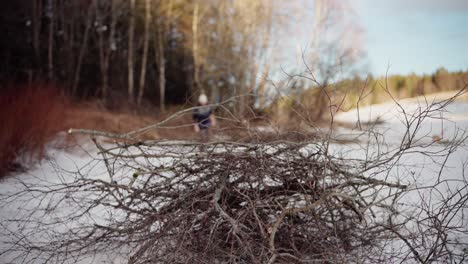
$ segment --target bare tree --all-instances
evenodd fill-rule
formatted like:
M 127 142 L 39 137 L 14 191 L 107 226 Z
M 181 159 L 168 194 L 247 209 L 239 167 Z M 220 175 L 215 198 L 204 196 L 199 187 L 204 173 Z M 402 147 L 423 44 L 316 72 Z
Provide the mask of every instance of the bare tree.
M 156 18 L 155 23 L 157 30 L 157 39 L 155 42 L 155 62 L 158 67 L 158 76 L 159 84 L 158 82 L 159 90 L 159 103 L 160 111 L 163 112 L 165 111 L 166 82 L 166 57 L 164 47 L 165 49 L 166 35 L 170 34 L 171 26 L 173 18 L 173 0 L 170 0 L 167 7 L 163 5 L 160 7 L 164 10 L 168 10 L 165 12 L 161 12 L 164 16 L 160 15 L 160 16 Z
M 198 28 L 199 24 L 199 4 L 198 0 L 195 0 L 194 2 L 192 26 L 192 42 L 193 64 L 193 70 L 194 72 L 192 92 L 195 93 L 199 92 L 200 86 L 200 71 L 199 38 Z
M 117 0 L 110 0 L 110 10 L 105 10 L 108 12 L 108 16 L 110 16 L 109 27 L 110 27 L 108 35 L 107 41 L 106 41 L 104 33 L 107 29 L 108 26 L 103 24 L 103 18 L 106 14 L 99 13 L 99 5 L 96 6 L 97 13 L 96 17 L 100 28 L 98 29 L 99 53 L 100 60 L 101 78 L 102 79 L 101 88 L 100 92 L 103 100 L 108 100 L 109 80 L 109 66 L 112 53 L 116 48 L 115 36 L 117 20 Z
M 33 43 L 33 47 L 35 58 L 36 63 L 39 64 L 40 58 L 40 43 L 39 38 L 42 26 L 41 13 L 42 15 L 42 1 L 38 0 L 36 0 L 32 2 L 33 7 L 32 26 Z
M 140 105 L 142 101 L 144 93 L 146 77 L 146 73 L 148 57 L 149 45 L 150 38 L 149 34 L 150 34 L 151 11 L 152 6 L 151 5 L 151 0 L 145 0 L 145 27 L 143 41 L 143 51 L 141 68 L 140 75 L 139 91 L 138 95 L 137 104 Z
M 164 52 L 164 36 L 165 32 L 163 27 L 159 27 L 158 31 L 157 40 L 155 43 L 155 57 L 156 65 L 158 65 L 158 76 L 159 84 L 158 82 L 159 90 L 159 107 L 161 112 L 165 112 L 165 103 L 166 83 L 166 79 L 165 74 L 166 70 L 165 63 L 166 58 Z
M 92 12 L 94 9 L 95 4 L 96 6 L 96 0 L 92 0 L 90 4 L 89 5 L 87 12 L 87 17 L 86 21 L 84 34 L 80 48 L 78 58 L 76 64 L 73 82 L 72 87 L 72 95 L 75 96 L 77 95 L 78 86 L 80 82 L 81 76 L 81 70 L 83 62 L 84 56 L 85 56 L 88 49 L 88 44 L 90 31 L 92 24 L 93 16 L 94 12 Z
M 128 31 L 128 54 L 127 58 L 128 70 L 128 94 L 129 98 L 128 98 L 130 103 L 133 104 L 135 99 L 134 90 L 134 45 L 135 23 L 135 19 L 136 13 L 135 0 L 130 0 L 130 19 Z
M 48 79 L 51 81 L 55 80 L 54 79 L 54 30 L 56 21 L 55 2 L 54 0 L 48 0 L 47 2 L 46 9 L 47 15 L 49 19 L 48 38 Z

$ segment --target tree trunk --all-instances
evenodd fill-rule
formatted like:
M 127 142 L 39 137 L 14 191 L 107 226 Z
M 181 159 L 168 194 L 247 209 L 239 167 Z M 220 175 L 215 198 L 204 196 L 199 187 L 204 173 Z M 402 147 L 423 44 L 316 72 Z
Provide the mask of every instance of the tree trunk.
M 246 73 L 247 74 L 249 73 L 241 69 L 239 72 L 241 73 L 239 78 L 239 82 L 237 83 L 239 100 L 238 98 L 238 108 L 237 115 L 242 119 L 244 118 L 246 107 L 247 109 L 247 98 L 248 88 L 246 83 L 247 79 Z M 249 42 L 245 36 L 241 44 L 240 48 L 241 52 L 241 56 L 248 58 L 249 54 L 247 46 Z M 243 65 L 248 67 L 244 62 Z M 256 77 L 251 77 L 254 78 Z
M 62 30 L 62 39 L 60 45 L 62 47 L 59 52 L 57 57 L 60 62 L 66 61 L 67 63 L 60 70 L 58 74 L 61 77 L 68 77 L 72 75 L 73 71 L 70 70 L 73 65 L 73 53 L 70 47 L 70 32 L 68 24 L 75 18 L 68 16 L 66 5 L 65 1 L 58 1 L 56 7 L 57 21 L 57 25 L 60 24 L 58 27 Z M 70 78 L 65 81 L 70 81 Z
M 111 56 L 113 52 L 117 49 L 115 40 L 115 36 L 117 20 L 117 11 L 116 4 L 117 6 L 116 0 L 111 0 L 111 17 L 110 32 L 108 42 L 108 50 L 107 55 L 105 59 L 106 67 L 106 72 L 104 77 L 106 82 L 106 90 L 105 90 L 103 95 L 106 99 L 107 101 L 109 86 L 109 68 Z
M 105 50 L 104 38 L 103 33 L 101 29 L 102 25 L 102 15 L 99 10 L 99 6 L 97 4 L 96 7 L 96 20 L 98 23 L 99 28 L 98 29 L 99 54 L 100 67 L 101 75 L 101 86 L 97 93 L 101 95 L 104 100 L 105 100 L 107 91 L 107 73 L 106 56 L 107 50 Z
M 110 29 L 107 44 L 104 40 L 103 32 L 99 29 L 99 43 L 100 59 L 102 84 L 101 89 L 101 96 L 104 101 L 108 100 L 109 80 L 109 63 L 111 55 L 115 45 L 114 41 L 116 22 L 116 0 L 111 0 L 111 8 Z M 102 18 L 98 15 L 99 24 L 102 25 Z
M 195 4 L 193 13 L 192 30 L 192 38 L 193 38 L 192 42 L 193 48 L 192 46 L 193 58 L 193 64 L 194 70 L 193 68 L 194 73 L 192 89 L 192 94 L 195 94 L 200 89 L 199 76 L 199 57 L 198 36 L 198 25 L 199 17 L 198 19 L 199 13 L 199 4 L 197 0 L 195 0 Z
M 36 70 L 39 70 L 41 66 L 40 59 L 40 36 L 42 25 L 42 1 L 40 0 L 34 0 L 33 3 L 32 29 L 32 31 L 33 38 L 32 39 L 33 43 L 32 43 L 34 54 L 34 59 Z
M 155 56 L 155 61 L 158 66 L 159 74 L 158 81 L 159 79 L 159 106 L 161 112 L 165 112 L 165 96 L 166 90 L 165 65 L 166 57 L 164 51 L 165 32 L 170 32 L 171 26 L 172 12 L 173 4 L 173 0 L 169 0 L 169 6 L 166 17 L 167 20 L 163 21 L 160 19 L 156 21 L 161 21 L 160 23 L 156 23 L 158 30 L 157 42 L 155 42 L 155 51 L 156 58 Z
M 54 38 L 55 16 L 55 9 L 54 0 L 48 0 L 47 5 L 47 10 L 49 18 L 48 47 L 48 80 L 53 82 L 54 78 L 54 59 L 53 54 L 54 42 Z
M 165 73 L 165 58 L 163 42 L 164 42 L 164 38 L 163 34 L 162 29 L 158 29 L 158 37 L 156 51 L 157 49 L 156 55 L 156 62 L 158 66 L 159 72 L 159 101 L 160 111 L 163 112 L 165 111 L 165 88 L 166 84 Z
M 67 81 L 66 79 L 67 85 L 67 92 L 69 95 L 72 94 L 72 86 L 73 88 L 75 70 L 77 58 L 77 52 L 75 52 L 75 46 L 74 44 L 77 37 L 76 35 L 78 19 L 79 15 L 74 12 L 66 19 L 69 19 L 68 30 L 68 36 L 66 46 L 66 61 L 69 63 L 66 63 Z M 70 9 L 67 9 L 67 12 L 70 12 Z
M 88 9 L 87 16 L 86 26 L 83 39 L 78 58 L 77 65 L 75 71 L 74 79 L 72 89 L 72 96 L 76 96 L 77 90 L 80 80 L 81 70 L 83 59 L 86 53 L 88 46 L 89 32 L 91 27 L 92 21 L 92 11 L 94 6 L 97 0 L 93 0 L 91 4 Z
M 262 108 L 266 106 L 266 96 L 267 98 L 266 91 L 266 85 L 268 80 L 269 70 L 269 66 L 266 62 L 264 65 L 264 69 L 261 78 L 258 88 L 259 103 L 259 107 Z
M 144 93 L 146 77 L 147 62 L 148 58 L 149 42 L 149 30 L 151 18 L 151 0 L 145 0 L 145 25 L 144 40 L 143 55 L 140 76 L 139 91 L 137 103 L 140 107 Z
M 268 46 L 269 46 L 272 30 L 271 32 L 272 26 L 272 7 L 268 6 L 267 14 L 267 18 L 266 25 L 267 27 L 264 32 L 263 40 L 263 44 L 261 50 L 263 54 L 263 70 L 260 82 L 257 89 L 257 94 L 259 97 L 259 106 L 264 108 L 266 101 L 266 85 L 268 80 L 269 70 L 270 70 L 269 63 L 270 61 L 266 58 L 269 58 Z
M 128 93 L 130 105 L 134 103 L 134 40 L 135 18 L 135 0 L 130 0 L 130 17 L 129 28 L 128 49 Z

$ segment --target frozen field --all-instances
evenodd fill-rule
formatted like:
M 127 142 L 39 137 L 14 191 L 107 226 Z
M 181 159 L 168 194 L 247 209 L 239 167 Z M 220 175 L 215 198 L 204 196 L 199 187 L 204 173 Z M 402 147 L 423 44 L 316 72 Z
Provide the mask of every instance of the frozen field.
M 374 159 L 379 156 L 386 157 L 410 143 L 413 147 L 406 152 L 387 171 L 375 172 L 376 177 L 387 178 L 410 185 L 410 190 L 396 201 L 402 213 L 401 219 L 418 219 L 414 214 L 424 217 L 420 210 L 422 205 L 436 210 L 444 206 L 439 203 L 451 196 L 455 197 L 467 195 L 467 183 L 468 149 L 466 138 L 468 130 L 468 103 L 460 102 L 453 102 L 440 109 L 437 100 L 427 101 L 413 99 L 401 101 L 399 106 L 393 103 L 372 106 L 337 115 L 335 120 L 347 124 L 346 128 L 339 128 L 332 133 L 335 138 L 353 140 L 346 144 L 331 144 L 330 149 L 334 155 L 347 159 Z M 110 179 L 105 165 L 93 144 L 85 140 L 80 143 L 79 147 L 70 152 L 49 147 L 47 159 L 30 171 L 3 180 L 0 184 L 0 193 L 2 200 L 0 207 L 0 263 L 16 263 L 25 259 L 33 263 L 44 263 L 47 259 L 33 257 L 19 258 L 15 250 L 10 250 L 12 246 L 20 247 L 25 240 L 31 240 L 43 245 L 57 240 L 57 232 L 73 229 L 73 221 L 60 225 L 56 224 L 60 218 L 73 216 L 76 207 L 80 206 L 64 192 L 59 192 L 62 184 L 74 179 L 69 178 L 70 172 L 102 181 L 114 181 L 126 185 L 136 184 L 132 178 L 133 168 L 117 172 L 118 177 Z M 446 212 L 447 216 L 458 229 L 450 232 L 450 248 L 458 252 L 467 252 L 468 238 L 465 233 L 468 226 L 468 209 L 466 205 L 453 212 Z M 94 256 L 87 258 L 77 258 L 69 263 L 115 263 L 126 262 L 127 252 L 115 252 L 111 247 L 107 251 L 100 247 L 87 253 Z M 99 224 L 120 217 L 119 213 L 105 208 L 93 208 L 86 217 L 81 217 L 80 221 L 87 220 L 90 224 Z M 150 161 L 142 159 L 136 162 L 151 162 L 156 166 L 171 162 L 171 158 L 159 159 L 155 157 Z M 400 241 L 388 246 L 389 251 L 406 251 L 404 243 Z M 425 230 L 413 230 L 412 221 L 408 221 L 406 228 L 407 232 L 422 232 Z M 45 224 L 38 230 L 37 219 L 44 223 L 49 223 L 54 229 L 52 233 Z M 41 198 L 40 194 L 54 189 L 54 194 Z M 84 193 L 82 199 L 95 199 L 92 195 Z M 181 150 L 186 155 L 193 154 L 193 150 Z M 424 119 L 414 118 L 423 114 Z M 427 105 L 435 102 L 429 110 Z M 26 220 L 21 222 L 17 219 Z

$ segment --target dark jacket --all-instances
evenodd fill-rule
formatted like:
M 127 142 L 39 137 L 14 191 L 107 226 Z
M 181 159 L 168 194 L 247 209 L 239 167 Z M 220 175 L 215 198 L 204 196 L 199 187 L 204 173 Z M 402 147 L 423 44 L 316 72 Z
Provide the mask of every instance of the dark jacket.
M 212 114 L 212 110 L 210 106 L 199 106 L 198 108 L 194 109 L 192 114 L 193 118 L 193 119 L 198 125 L 200 129 L 207 129 L 211 126 L 211 122 L 210 115 Z

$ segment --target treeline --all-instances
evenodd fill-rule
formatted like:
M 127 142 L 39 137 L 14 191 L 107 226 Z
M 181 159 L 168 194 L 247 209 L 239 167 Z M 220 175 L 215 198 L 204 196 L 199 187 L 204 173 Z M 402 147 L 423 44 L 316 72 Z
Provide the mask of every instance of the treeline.
M 405 75 L 392 75 L 385 77 L 376 78 L 369 76 L 365 79 L 357 77 L 353 79 L 340 82 L 330 88 L 338 90 L 342 98 L 347 92 L 347 97 L 345 101 L 345 108 L 355 107 L 357 101 L 364 105 L 381 103 L 390 100 L 390 95 L 395 98 L 400 99 L 447 91 L 451 91 L 463 89 L 468 83 L 468 72 L 458 71 L 460 72 L 450 72 L 446 69 L 442 67 L 432 74 L 420 75 L 413 74 Z
M 408 74 L 410 75 L 393 75 L 376 78 L 370 75 L 366 78 L 362 78 L 358 76 L 329 84 L 323 83 L 309 87 L 300 79 L 292 83 L 294 93 L 289 96 L 283 96 L 278 99 L 271 105 L 267 108 L 267 112 L 271 114 L 278 121 L 285 124 L 290 122 L 296 118 L 303 119 L 305 118 L 311 121 L 329 120 L 330 114 L 339 111 L 344 111 L 361 106 L 386 102 L 395 99 L 401 99 L 447 91 L 452 91 L 466 89 L 468 84 L 468 72 L 463 71 L 455 72 L 450 72 L 446 69 L 442 67 L 432 74 L 424 75 Z
M 73 98 L 100 98 L 108 103 L 125 101 L 133 105 L 139 105 L 146 101 L 164 108 L 167 103 L 183 103 L 203 90 L 216 102 L 228 97 L 249 93 L 261 93 L 264 89 L 268 72 L 266 51 L 273 45 L 273 27 L 278 34 L 280 20 L 275 10 L 284 11 L 280 1 L 268 0 L 251 1 L 247 0 L 226 1 L 222 0 L 16 0 L 3 3 L 0 12 L 0 30 L 2 37 L 0 44 L 0 85 L 5 86 L 12 83 L 52 82 Z M 253 102 L 240 98 L 239 111 Z

